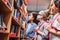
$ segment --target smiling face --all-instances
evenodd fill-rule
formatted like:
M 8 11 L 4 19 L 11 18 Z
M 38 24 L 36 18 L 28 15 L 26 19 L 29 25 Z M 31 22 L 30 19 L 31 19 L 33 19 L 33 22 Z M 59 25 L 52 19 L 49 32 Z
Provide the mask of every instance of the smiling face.
M 55 5 L 56 4 L 52 4 L 50 10 L 51 8 L 50 13 L 51 15 L 52 13 L 52 15 L 56 13 L 58 11 Z
M 55 0 L 54 3 L 56 7 L 58 10 L 59 13 L 60 11 L 60 0 Z

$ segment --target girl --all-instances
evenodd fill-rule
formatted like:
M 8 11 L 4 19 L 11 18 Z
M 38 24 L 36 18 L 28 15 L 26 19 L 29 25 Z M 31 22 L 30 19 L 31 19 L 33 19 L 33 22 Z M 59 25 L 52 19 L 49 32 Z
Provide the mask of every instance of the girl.
M 58 13 L 56 13 L 54 17 L 53 18 L 53 19 L 50 24 L 51 25 L 49 25 L 45 28 L 51 33 L 51 37 L 50 40 L 60 40 L 60 0 L 55 0 L 54 3 L 57 9 L 58 9 Z
M 38 24 L 34 23 L 34 15 L 32 15 L 36 12 L 32 12 L 31 14 L 30 12 L 29 19 L 29 23 L 27 23 L 26 30 L 26 34 L 28 37 L 33 39 L 34 38 L 34 34 L 35 34 L 33 31 L 33 30 L 37 25 Z
M 46 11 L 40 11 L 38 16 L 36 17 L 38 17 L 37 20 L 39 17 L 40 23 L 35 29 L 35 33 L 37 34 L 37 38 L 34 39 L 37 40 L 35 39 L 39 40 L 46 40 L 47 39 L 48 40 L 47 37 L 48 39 L 47 34 L 48 36 L 48 31 L 44 29 L 48 23 L 47 24 L 47 19 L 49 10 L 44 10 Z M 36 36 L 35 35 L 35 37 L 36 37 Z

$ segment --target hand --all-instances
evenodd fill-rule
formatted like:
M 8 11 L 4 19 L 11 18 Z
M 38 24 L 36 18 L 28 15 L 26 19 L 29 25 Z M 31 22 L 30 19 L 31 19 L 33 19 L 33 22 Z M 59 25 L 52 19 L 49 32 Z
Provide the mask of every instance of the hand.
M 39 27 L 37 26 L 38 27 L 34 28 L 34 32 L 38 32 L 37 31 Z
M 44 28 L 49 31 L 50 30 L 52 29 L 51 26 L 52 25 L 48 25 Z

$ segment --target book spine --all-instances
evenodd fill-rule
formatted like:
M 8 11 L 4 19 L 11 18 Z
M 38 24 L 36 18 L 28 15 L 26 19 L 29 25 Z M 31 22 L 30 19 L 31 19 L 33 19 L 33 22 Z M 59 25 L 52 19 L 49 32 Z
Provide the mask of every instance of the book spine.
M 1 14 L 0 17 L 0 25 L 3 26 L 3 18 Z
M 16 0 L 18 8 L 20 5 L 20 0 Z
M 17 10 L 16 8 L 15 11 L 15 17 L 16 19 Z
M 17 12 L 16 17 L 18 21 L 19 18 L 19 12 Z
M 14 25 L 12 25 L 11 30 L 12 33 L 14 33 Z

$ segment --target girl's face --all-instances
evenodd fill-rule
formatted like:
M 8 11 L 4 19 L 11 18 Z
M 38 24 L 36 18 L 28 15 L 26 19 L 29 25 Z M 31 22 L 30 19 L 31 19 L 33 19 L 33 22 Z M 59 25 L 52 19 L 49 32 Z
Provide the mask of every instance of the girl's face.
M 42 15 L 38 15 L 37 18 L 38 22 L 39 21 L 44 17 Z
M 51 6 L 51 12 L 49 13 L 54 14 L 58 11 L 57 10 L 54 4 Z
M 33 21 L 34 19 L 32 12 L 28 18 L 29 18 L 29 21 Z

